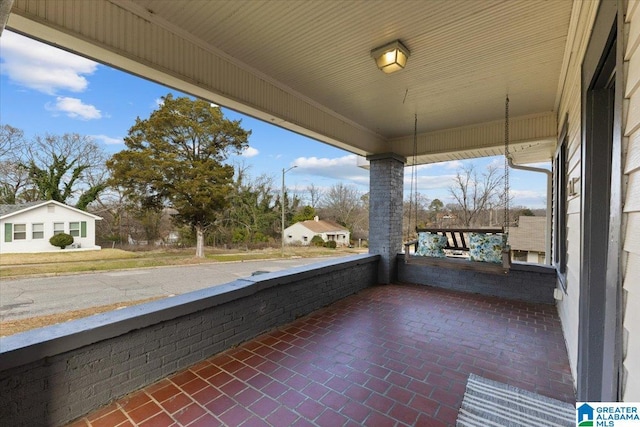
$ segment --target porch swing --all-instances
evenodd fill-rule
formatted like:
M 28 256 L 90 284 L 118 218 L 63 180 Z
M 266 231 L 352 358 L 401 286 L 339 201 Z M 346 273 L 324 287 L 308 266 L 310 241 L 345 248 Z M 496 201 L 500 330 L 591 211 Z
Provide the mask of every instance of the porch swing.
M 418 239 L 405 243 L 404 259 L 406 264 L 413 264 L 426 265 L 450 269 L 469 270 L 493 274 L 508 274 L 511 267 L 510 249 L 508 244 L 509 214 L 509 97 L 505 99 L 504 177 L 504 222 L 502 228 L 425 228 L 415 228 Z M 417 177 L 416 170 L 417 148 L 417 115 L 414 126 L 413 168 L 411 181 L 413 196 L 415 200 L 416 210 L 415 220 L 417 224 Z M 460 254 L 469 253 L 469 259 L 446 256 L 445 250 Z M 415 201 L 410 199 L 410 211 Z M 411 224 L 411 211 L 408 218 Z M 414 250 L 412 255 L 411 246 Z

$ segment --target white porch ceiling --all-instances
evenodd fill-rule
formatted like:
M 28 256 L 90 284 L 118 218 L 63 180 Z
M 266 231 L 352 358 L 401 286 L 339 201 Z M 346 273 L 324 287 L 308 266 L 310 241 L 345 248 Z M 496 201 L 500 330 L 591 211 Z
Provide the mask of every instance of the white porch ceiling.
M 548 160 L 555 144 L 557 98 L 574 0 L 538 0 L 310 1 L 122 0 L 15 0 L 7 27 L 92 58 L 310 136 L 361 155 L 394 152 L 412 159 L 415 114 L 418 122 L 418 162 L 463 158 L 500 152 L 504 133 L 495 131 L 503 126 L 505 94 L 509 95 L 514 128 L 521 127 L 512 137 L 514 146 L 525 148 L 515 162 Z M 412 51 L 406 69 L 388 76 L 377 70 L 369 50 L 399 38 Z

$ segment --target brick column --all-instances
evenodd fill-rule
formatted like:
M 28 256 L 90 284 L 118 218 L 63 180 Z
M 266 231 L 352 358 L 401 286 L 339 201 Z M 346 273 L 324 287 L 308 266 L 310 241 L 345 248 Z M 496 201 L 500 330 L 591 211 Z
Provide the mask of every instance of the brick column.
M 405 158 L 393 153 L 387 153 L 368 156 L 370 164 L 369 222 L 369 253 L 382 255 L 379 266 L 378 281 L 382 284 L 388 284 L 397 279 L 396 254 L 402 250 L 403 187 Z

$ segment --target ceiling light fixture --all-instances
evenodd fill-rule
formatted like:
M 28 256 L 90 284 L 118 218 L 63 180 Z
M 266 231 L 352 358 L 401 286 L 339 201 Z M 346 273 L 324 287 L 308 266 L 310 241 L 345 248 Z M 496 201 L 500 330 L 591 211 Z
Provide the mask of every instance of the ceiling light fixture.
M 402 70 L 406 66 L 407 60 L 410 54 L 409 50 L 398 39 L 388 44 L 372 50 L 371 55 L 375 60 L 378 68 L 387 74 Z

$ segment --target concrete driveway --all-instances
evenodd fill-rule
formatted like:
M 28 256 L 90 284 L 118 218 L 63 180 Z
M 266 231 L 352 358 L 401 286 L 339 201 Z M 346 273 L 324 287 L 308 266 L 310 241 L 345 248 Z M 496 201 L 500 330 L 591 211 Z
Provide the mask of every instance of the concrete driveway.
M 274 272 L 326 260 L 331 258 L 317 258 L 278 259 L 270 260 L 204 264 L 188 266 L 150 268 L 49 277 L 5 280 L 0 281 L 0 320 L 13 320 L 57 313 L 128 301 L 133 301 L 160 296 L 171 296 L 226 283 L 259 271 Z

